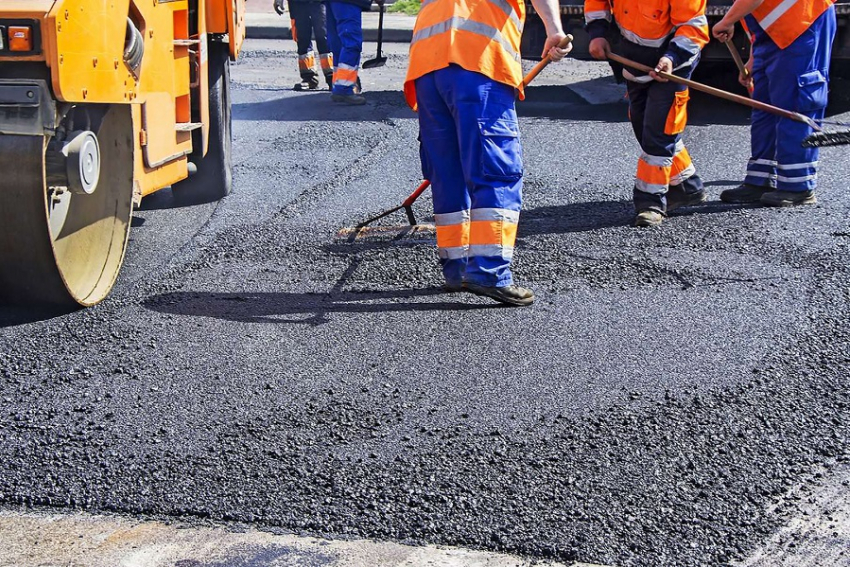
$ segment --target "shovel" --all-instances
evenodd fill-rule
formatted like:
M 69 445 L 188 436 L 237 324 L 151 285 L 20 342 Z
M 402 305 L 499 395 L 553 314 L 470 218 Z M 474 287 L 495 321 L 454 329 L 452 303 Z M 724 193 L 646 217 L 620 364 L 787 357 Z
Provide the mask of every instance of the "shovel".
M 362 69 L 368 69 L 380 67 L 385 65 L 387 58 L 381 55 L 382 51 L 383 22 L 385 7 L 383 1 L 379 5 L 380 10 L 379 15 L 378 35 L 377 44 L 376 58 L 365 61 L 362 65 Z

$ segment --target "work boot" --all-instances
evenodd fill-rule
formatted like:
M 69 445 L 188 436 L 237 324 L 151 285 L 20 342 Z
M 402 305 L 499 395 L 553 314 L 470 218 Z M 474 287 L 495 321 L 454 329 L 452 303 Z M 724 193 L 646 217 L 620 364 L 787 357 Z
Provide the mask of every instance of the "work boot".
M 706 194 L 704 190 L 693 193 L 687 193 L 675 186 L 671 186 L 666 195 L 667 206 L 666 207 L 668 213 L 679 208 L 693 206 L 701 204 L 705 202 L 707 198 Z
M 442 287 L 443 291 L 447 293 L 454 293 L 464 291 L 463 284 L 461 283 L 455 283 L 445 282 Z
M 318 77 L 314 76 L 309 78 L 303 78 L 300 82 L 295 84 L 293 88 L 297 91 L 310 90 L 314 90 L 318 89 L 319 85 L 319 81 Z
M 728 189 L 721 192 L 720 197 L 721 201 L 733 204 L 741 204 L 758 203 L 763 195 L 774 190 L 773 188 L 765 186 L 759 186 L 744 183 L 733 189 Z
M 501 287 L 494 287 L 484 286 L 467 282 L 463 284 L 463 288 L 467 291 L 476 295 L 488 297 L 504 304 L 515 306 L 527 306 L 533 303 L 535 296 L 531 290 L 518 286 L 512 285 Z
M 357 94 L 346 95 L 338 94 L 332 94 L 331 98 L 333 102 L 343 103 L 347 105 L 362 105 L 366 104 L 366 99 L 364 96 Z
M 662 223 L 665 215 L 659 211 L 654 209 L 647 209 L 638 211 L 634 221 L 634 227 L 642 227 L 657 226 Z
M 816 198 L 813 191 L 809 190 L 805 191 L 783 191 L 777 190 L 764 193 L 759 200 L 763 205 L 777 207 L 786 207 L 816 203 Z

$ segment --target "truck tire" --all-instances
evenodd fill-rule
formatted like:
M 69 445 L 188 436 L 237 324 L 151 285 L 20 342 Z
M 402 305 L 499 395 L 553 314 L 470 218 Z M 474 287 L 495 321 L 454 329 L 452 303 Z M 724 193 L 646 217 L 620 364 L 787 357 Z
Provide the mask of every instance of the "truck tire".
M 191 161 L 198 170 L 186 179 L 174 185 L 173 190 L 175 199 L 184 204 L 198 204 L 216 201 L 230 194 L 232 187 L 232 129 L 230 87 L 230 62 L 228 44 L 220 42 L 210 42 L 208 66 L 209 78 L 209 135 L 208 150 L 206 156 L 192 154 Z

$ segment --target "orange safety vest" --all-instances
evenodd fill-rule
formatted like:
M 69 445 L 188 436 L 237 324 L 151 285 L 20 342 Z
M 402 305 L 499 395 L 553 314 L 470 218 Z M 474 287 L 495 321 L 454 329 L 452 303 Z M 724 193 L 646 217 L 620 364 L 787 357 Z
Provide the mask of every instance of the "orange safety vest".
M 785 49 L 790 45 L 801 35 L 828 9 L 834 4 L 834 0 L 765 0 L 752 14 L 758 22 L 762 28 L 781 49 Z
M 610 20 L 612 15 L 624 38 L 633 43 L 643 46 L 657 48 L 663 46 L 672 34 L 676 36 L 686 49 L 697 53 L 709 42 L 708 23 L 705 14 L 707 0 L 586 0 L 584 6 L 587 23 L 599 19 Z
M 405 98 L 413 110 L 417 108 L 414 80 L 426 74 L 456 64 L 468 70 L 480 73 L 496 81 L 510 85 L 519 90 L 520 98 L 524 98 L 522 87 L 523 78 L 520 55 L 520 41 L 525 18 L 525 4 L 523 0 L 423 0 L 415 25 L 409 53 L 409 65 L 404 87 Z

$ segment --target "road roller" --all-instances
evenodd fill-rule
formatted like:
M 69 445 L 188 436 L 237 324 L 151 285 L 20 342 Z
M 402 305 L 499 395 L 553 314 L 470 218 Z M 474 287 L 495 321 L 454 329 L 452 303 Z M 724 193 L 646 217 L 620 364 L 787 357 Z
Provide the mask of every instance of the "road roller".
M 231 190 L 231 123 L 229 65 L 237 58 L 245 35 L 245 0 L 0 0 L 0 303 L 24 305 L 91 306 L 106 298 L 117 279 L 127 247 L 133 209 L 145 195 L 172 186 L 175 198 L 191 202 L 212 201 L 226 196 Z

